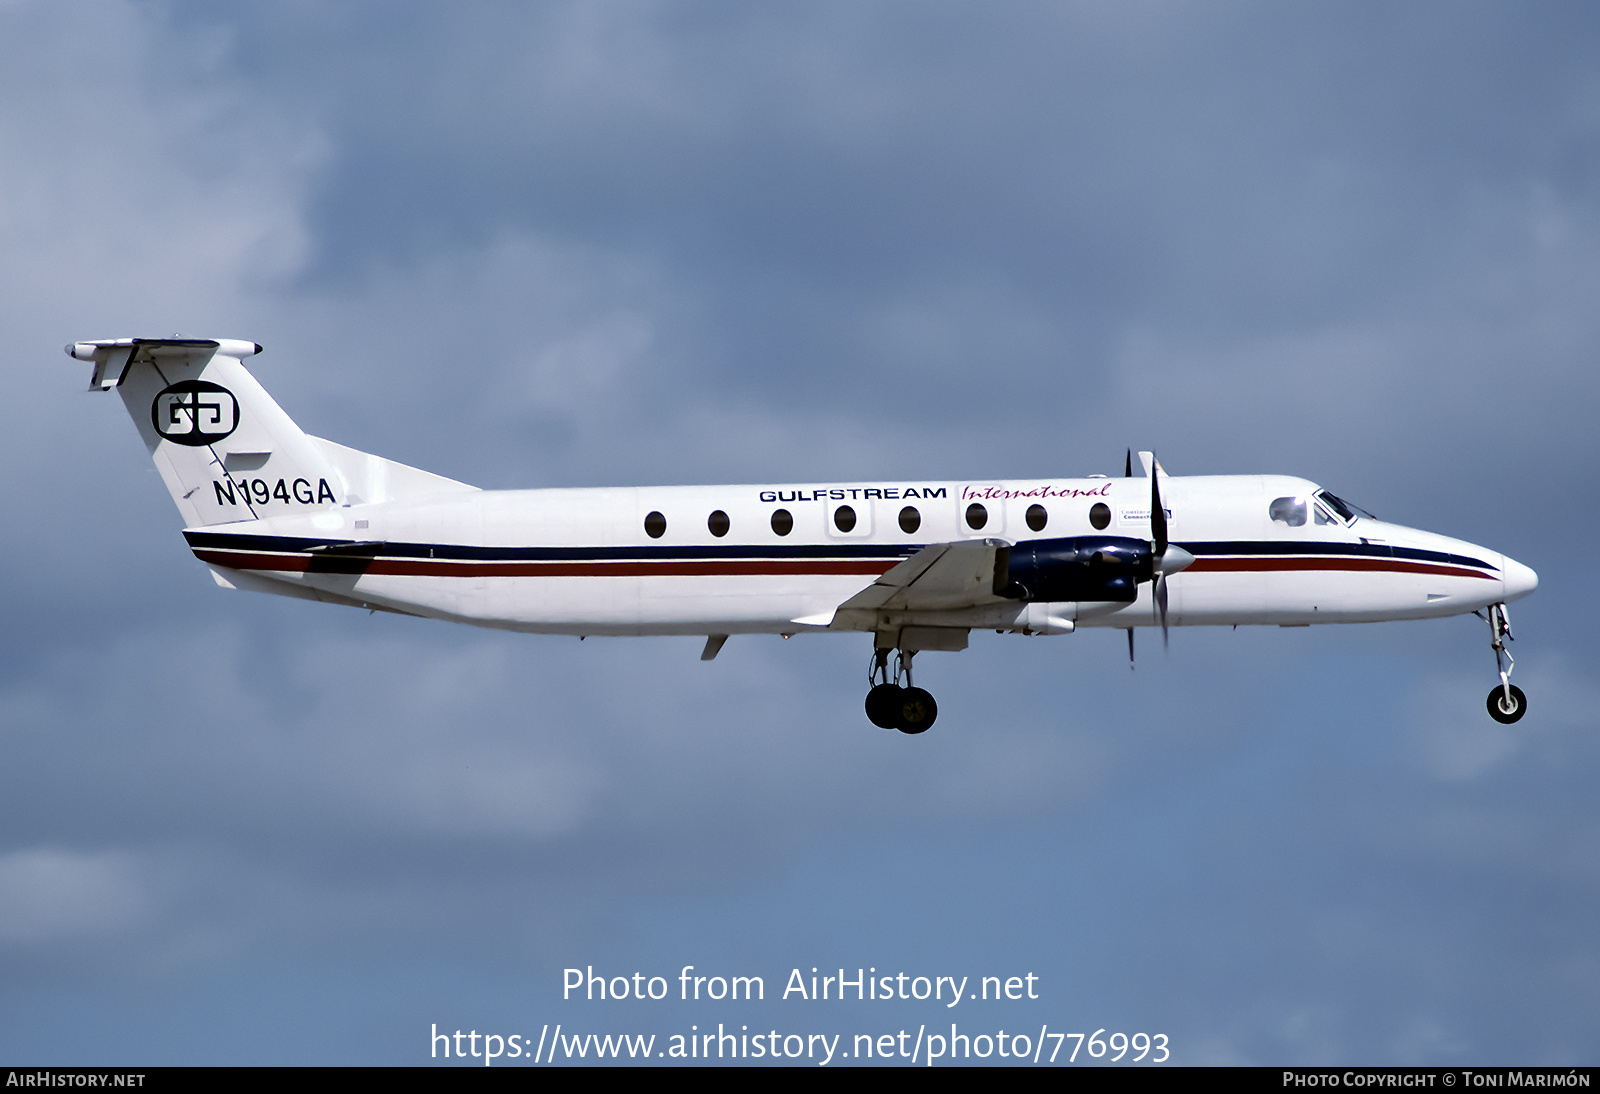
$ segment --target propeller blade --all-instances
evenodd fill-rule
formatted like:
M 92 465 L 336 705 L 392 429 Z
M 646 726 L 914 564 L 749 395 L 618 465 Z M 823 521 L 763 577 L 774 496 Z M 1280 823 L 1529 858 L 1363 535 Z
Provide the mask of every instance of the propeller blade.
M 1125 477 L 1132 478 L 1131 447 L 1127 451 L 1125 466 Z
M 1130 671 L 1134 669 L 1135 662 L 1134 653 L 1134 630 L 1131 627 L 1127 629 L 1128 652 L 1130 665 Z
M 1155 599 L 1162 631 L 1164 649 L 1169 648 L 1169 640 L 1167 616 L 1168 610 L 1168 598 L 1167 579 L 1165 573 L 1160 573 L 1156 579 L 1155 586 Z
M 1153 537 L 1153 553 L 1158 565 L 1168 546 L 1168 531 L 1166 518 L 1159 494 L 1159 477 L 1152 468 L 1151 480 L 1152 488 L 1152 501 L 1151 518 Z

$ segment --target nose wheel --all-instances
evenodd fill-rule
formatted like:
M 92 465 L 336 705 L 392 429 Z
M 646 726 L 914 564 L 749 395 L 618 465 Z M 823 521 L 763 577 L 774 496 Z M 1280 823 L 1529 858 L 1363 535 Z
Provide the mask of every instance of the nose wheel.
M 1505 646 L 1505 642 L 1513 638 L 1505 605 L 1497 604 L 1489 607 L 1487 619 L 1491 630 L 1491 647 L 1494 651 L 1501 683 L 1489 693 L 1486 704 L 1488 712 L 1493 719 L 1502 724 L 1511 724 L 1520 720 L 1527 710 L 1527 700 L 1521 689 L 1509 683 L 1509 677 L 1514 667 L 1514 659 Z
M 1526 711 L 1526 698 L 1521 689 L 1514 685 L 1505 684 L 1490 691 L 1487 701 L 1487 708 L 1491 717 L 1503 724 L 1510 724 L 1519 720 Z
M 866 716 L 876 726 L 886 729 L 897 729 L 906 734 L 919 734 L 931 727 L 937 717 L 937 705 L 931 693 L 912 685 L 911 672 L 912 651 L 895 651 L 895 665 L 891 674 L 889 663 L 890 650 L 875 650 L 869 673 L 870 688 L 865 703 Z

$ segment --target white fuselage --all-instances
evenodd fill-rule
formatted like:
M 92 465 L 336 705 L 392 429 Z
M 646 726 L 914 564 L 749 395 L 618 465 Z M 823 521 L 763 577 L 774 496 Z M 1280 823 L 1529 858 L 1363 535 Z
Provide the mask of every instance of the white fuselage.
M 923 650 L 963 650 L 974 628 L 1032 635 L 1063 634 L 1082 626 L 1126 628 L 1131 658 L 1137 626 L 1350 623 L 1448 616 L 1485 609 L 1501 682 L 1486 702 L 1491 716 L 1506 725 L 1522 717 L 1527 699 L 1510 681 L 1508 602 L 1533 592 L 1538 579 L 1530 568 L 1476 545 L 1379 521 L 1306 480 L 1280 476 L 1168 477 L 1152 452 L 1139 453 L 1146 478 L 1125 477 L 989 482 L 897 482 L 487 491 L 304 433 L 242 364 L 262 347 L 242 339 L 126 338 L 69 343 L 68 356 L 92 364 L 90 390 L 117 390 L 183 519 L 190 548 L 225 586 L 517 631 L 575 635 L 704 635 L 703 660 L 715 657 L 730 634 L 868 631 L 874 638 L 866 712 L 872 724 L 917 735 L 934 723 L 938 704 L 911 680 L 912 658 Z
M 999 482 L 875 483 L 479 491 L 341 507 L 189 529 L 190 546 L 229 583 L 491 627 L 532 632 L 589 635 L 792 633 L 813 630 L 876 630 L 914 624 L 1023 631 L 1039 608 L 999 596 L 935 613 L 836 612 L 843 603 L 924 546 L 980 539 L 1008 543 L 1099 535 L 1151 540 L 1149 479 L 1089 478 Z M 1360 516 L 1348 520 L 1317 499 L 1317 485 L 1284 476 L 1171 477 L 1158 480 L 1171 542 L 1194 555 L 1194 563 L 1170 578 L 1170 625 L 1366 622 L 1458 615 L 1528 594 L 1537 583 L 1530 569 L 1477 545 Z M 1133 603 L 1059 603 L 1049 613 L 1079 626 L 1134 627 L 1156 623 L 1147 581 Z M 1274 501 L 1297 500 L 1286 518 L 1271 515 Z M 665 518 L 659 536 L 646 533 L 651 513 Z

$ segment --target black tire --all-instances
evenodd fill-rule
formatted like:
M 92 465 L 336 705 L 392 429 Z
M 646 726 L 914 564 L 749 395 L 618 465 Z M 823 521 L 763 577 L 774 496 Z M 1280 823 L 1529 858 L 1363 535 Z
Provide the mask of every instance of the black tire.
M 903 689 L 893 684 L 878 684 L 871 689 L 865 701 L 865 708 L 868 719 L 879 728 L 888 729 L 898 728 Z
M 1487 711 L 1493 719 L 1502 724 L 1512 724 L 1521 719 L 1526 712 L 1527 703 L 1524 693 L 1515 685 L 1509 686 L 1510 698 L 1509 709 L 1505 702 L 1505 687 L 1497 685 L 1490 693 L 1487 699 Z
M 912 687 L 904 690 L 897 711 L 899 717 L 896 727 L 902 732 L 908 734 L 920 734 L 932 726 L 937 716 L 937 705 L 932 695 L 924 689 Z

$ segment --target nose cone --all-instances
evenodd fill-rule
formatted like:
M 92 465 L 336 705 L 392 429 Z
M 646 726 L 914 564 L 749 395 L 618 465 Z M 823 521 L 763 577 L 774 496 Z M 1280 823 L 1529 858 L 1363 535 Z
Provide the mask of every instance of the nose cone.
M 1526 596 L 1535 590 L 1538 584 L 1537 574 L 1530 568 L 1506 556 L 1502 556 L 1502 568 L 1505 600 L 1510 601 Z

